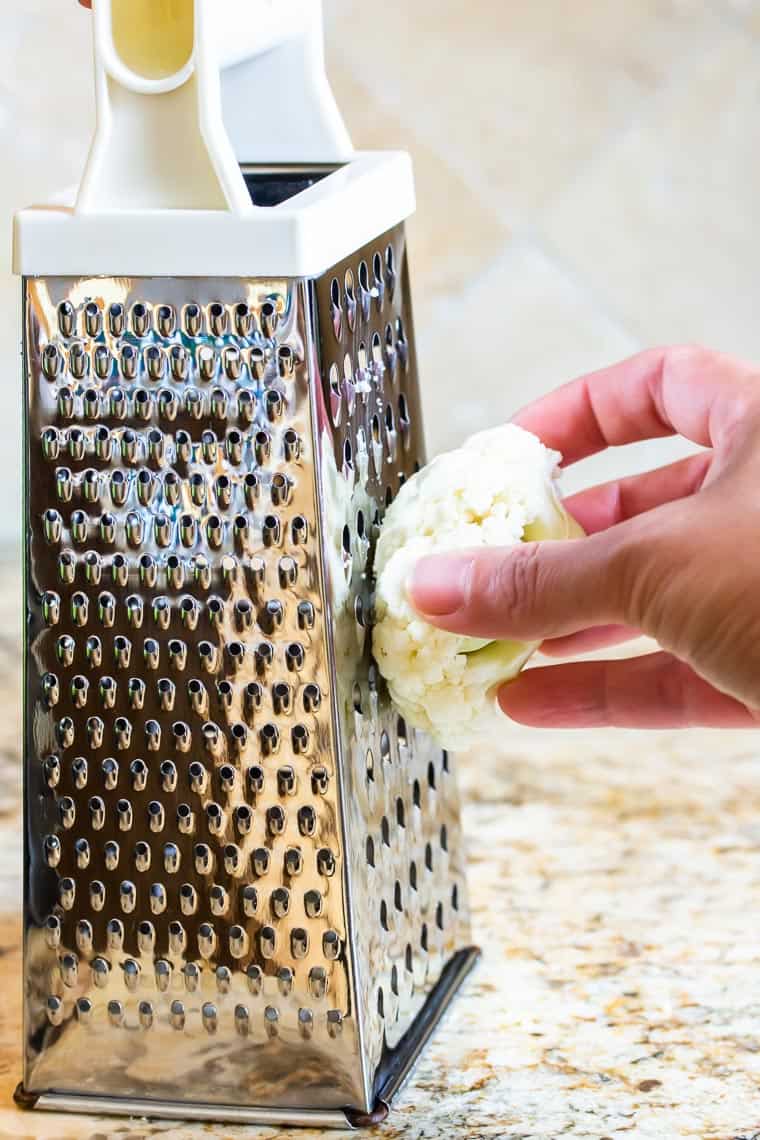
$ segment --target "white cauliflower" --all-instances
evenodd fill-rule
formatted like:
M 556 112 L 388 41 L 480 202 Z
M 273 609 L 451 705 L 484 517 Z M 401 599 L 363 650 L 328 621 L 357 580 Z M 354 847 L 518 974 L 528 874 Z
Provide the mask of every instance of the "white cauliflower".
M 439 456 L 403 486 L 385 516 L 377 549 L 374 654 L 394 700 L 410 724 L 431 734 L 442 746 L 453 750 L 470 748 L 477 740 L 503 731 L 504 725 L 493 694 L 494 685 L 516 676 L 539 645 L 507 641 L 479 640 L 435 629 L 415 612 L 407 598 L 407 584 L 417 560 L 429 554 L 486 546 L 507 546 L 525 541 L 578 537 L 580 529 L 561 504 L 557 482 L 560 454 L 545 447 L 535 435 L 509 424 L 473 436 L 459 449 Z

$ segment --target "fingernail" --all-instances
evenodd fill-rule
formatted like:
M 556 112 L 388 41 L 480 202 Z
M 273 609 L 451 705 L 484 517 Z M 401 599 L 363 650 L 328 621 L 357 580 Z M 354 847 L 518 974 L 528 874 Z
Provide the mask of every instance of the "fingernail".
M 431 616 L 441 616 L 453 613 L 463 608 L 467 601 L 469 580 L 472 567 L 472 557 L 452 555 L 428 556 L 420 560 L 413 571 L 409 586 L 410 599 L 417 610 Z

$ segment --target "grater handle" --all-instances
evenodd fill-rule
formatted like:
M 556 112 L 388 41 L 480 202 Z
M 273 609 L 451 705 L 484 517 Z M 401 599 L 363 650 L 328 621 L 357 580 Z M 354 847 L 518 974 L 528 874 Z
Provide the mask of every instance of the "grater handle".
M 222 86 L 224 122 L 239 163 L 255 165 L 296 164 L 338 165 L 350 161 L 354 155 L 350 137 L 327 78 L 324 49 L 323 0 L 233 0 L 237 14 L 234 20 L 236 28 L 248 28 L 249 38 L 240 40 L 233 34 L 224 35 L 219 54 L 223 62 Z
M 239 162 L 343 162 L 352 156 L 350 141 L 324 72 L 321 0 L 93 0 L 97 127 L 75 207 L 80 214 L 166 210 L 220 210 L 243 216 L 254 211 Z M 228 74 L 223 101 L 222 71 Z

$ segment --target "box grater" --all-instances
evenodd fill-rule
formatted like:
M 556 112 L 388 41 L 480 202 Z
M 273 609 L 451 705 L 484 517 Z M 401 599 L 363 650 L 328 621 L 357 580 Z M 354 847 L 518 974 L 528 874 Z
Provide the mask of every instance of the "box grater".
M 450 758 L 398 717 L 370 655 L 373 551 L 384 510 L 424 457 L 404 223 L 415 206 L 411 167 L 403 153 L 354 153 L 324 76 L 320 3 L 312 0 L 95 0 L 94 20 L 98 126 L 76 204 L 24 211 L 16 218 L 16 267 L 23 278 L 26 500 L 25 863 L 25 1063 L 17 1102 L 42 1109 L 272 1124 L 350 1127 L 379 1121 L 476 957 L 470 941 L 458 797 Z

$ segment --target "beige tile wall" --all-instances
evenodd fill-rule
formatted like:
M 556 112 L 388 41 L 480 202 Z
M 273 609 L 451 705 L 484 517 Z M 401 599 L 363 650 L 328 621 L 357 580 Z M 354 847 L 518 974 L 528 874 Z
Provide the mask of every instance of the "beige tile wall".
M 760 0 L 382 0 L 326 0 L 330 73 L 358 146 L 408 148 L 415 155 L 420 207 L 412 228 L 415 288 L 429 440 L 432 450 L 455 444 L 463 433 L 502 419 L 531 397 L 570 377 L 652 343 L 683 339 L 703 341 L 760 360 L 760 227 L 756 220 L 760 176 Z M 89 18 L 70 0 L 3 0 L 3 33 L 0 39 L 0 141 L 4 164 L 0 201 L 5 237 L 0 239 L 0 353 L 9 415 L 0 418 L 0 448 L 6 459 L 7 504 L 18 494 L 19 412 L 15 283 L 9 278 L 9 218 L 13 209 L 76 179 L 86 151 L 91 121 Z M 660 442 L 594 461 L 570 477 L 571 484 L 664 461 L 684 446 Z M 19 513 L 15 506 L 0 513 L 0 546 L 17 540 Z

